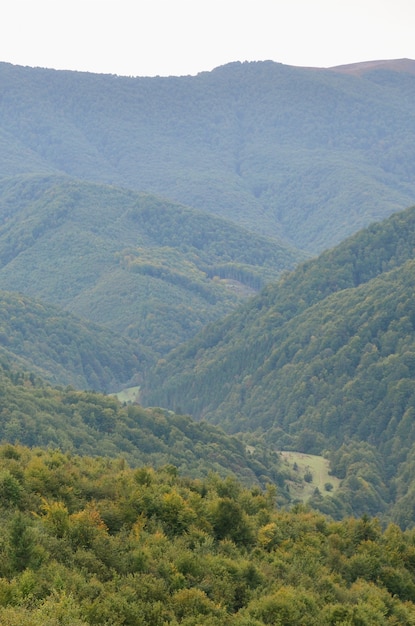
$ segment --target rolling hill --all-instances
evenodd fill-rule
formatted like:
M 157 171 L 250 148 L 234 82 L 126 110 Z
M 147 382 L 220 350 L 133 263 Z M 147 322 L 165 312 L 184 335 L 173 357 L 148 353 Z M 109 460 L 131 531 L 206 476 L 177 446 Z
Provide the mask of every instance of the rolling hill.
M 11 625 L 162 624 L 259 626 L 263 624 L 413 624 L 415 617 L 415 425 L 415 207 L 399 212 L 415 201 L 415 61 L 401 59 L 327 69 L 294 68 L 274 63 L 234 63 L 194 77 L 138 79 L 0 65 L 0 526 L 0 622 Z M 147 408 L 135 404 L 138 387 Z M 130 385 L 122 394 L 102 394 Z
M 57 306 L 135 341 L 156 360 L 196 334 L 207 324 L 223 317 L 241 302 L 303 260 L 367 224 L 409 205 L 415 198 L 413 162 L 415 81 L 410 59 L 326 70 L 288 67 L 277 63 L 234 63 L 194 77 L 132 78 L 49 70 L 0 64 L 0 289 L 18 292 Z
M 89 456 L 124 459 L 131 467 L 144 466 L 160 467 L 168 465 L 173 466 L 185 476 L 201 477 L 213 473 L 223 476 L 231 476 L 248 485 L 265 486 L 266 482 L 284 482 L 284 473 L 280 468 L 278 455 L 264 450 L 259 441 L 256 453 L 248 452 L 241 441 L 224 433 L 221 429 L 207 423 L 197 423 L 189 417 L 158 409 L 145 409 L 139 406 L 121 404 L 114 396 L 88 391 L 78 391 L 72 388 L 58 388 L 52 387 L 33 374 L 20 371 L 1 354 L 0 369 L 0 385 L 2 401 L 0 408 L 0 441 L 5 442 Z M 289 500 L 282 490 L 280 502 Z
M 58 306 L 139 342 L 156 358 L 190 337 L 207 323 L 224 315 L 266 283 L 276 278 L 283 270 L 293 266 L 305 255 L 271 240 L 251 233 L 226 220 L 152 196 L 110 186 L 76 180 L 57 175 L 39 176 L 32 175 L 0 180 L 0 289 L 16 291 Z
M 152 356 L 141 347 L 137 341 L 121 337 L 109 330 L 77 317 L 59 308 L 14 292 L 0 291 L 0 352 L 1 356 L 21 369 L 32 373 L 55 385 L 72 386 L 79 389 L 90 389 L 112 392 L 126 385 L 139 384 L 144 373 L 152 361 Z
M 303 264 L 222 321 L 208 327 L 192 341 L 174 351 L 148 379 L 147 397 L 151 403 L 172 408 L 179 403 L 182 410 L 222 425 L 230 432 L 249 431 L 262 434 L 268 443 L 273 442 L 277 448 L 329 455 L 334 473 L 343 478 L 343 499 L 354 513 L 388 513 L 400 522 L 412 519 L 413 511 L 410 504 L 412 460 L 415 448 L 415 432 L 412 427 L 415 393 L 414 381 L 415 261 L 413 244 L 415 235 L 415 208 L 411 208 L 361 232 L 316 259 Z
M 415 232 L 415 208 L 397 214 L 358 233 L 335 248 L 297 267 L 293 272 L 285 274 L 279 282 L 269 285 L 257 296 L 249 301 L 235 313 L 208 327 L 193 340 L 175 350 L 156 371 L 151 386 L 165 390 L 155 392 L 166 406 L 174 402 L 175 394 L 187 401 L 186 410 L 198 415 L 209 415 L 212 419 L 221 403 L 227 396 L 230 387 L 224 385 L 212 393 L 208 385 L 204 388 L 195 383 L 198 378 L 215 377 L 217 371 L 220 382 L 224 382 L 223 374 L 228 371 L 231 378 L 240 382 L 248 375 L 255 373 L 273 351 L 280 348 L 281 338 L 288 342 L 298 340 L 295 331 L 295 321 L 301 317 L 307 320 L 307 315 L 314 310 L 318 321 L 319 306 L 324 306 L 329 298 L 341 298 L 365 292 L 374 279 L 386 280 L 393 269 L 399 277 L 399 271 L 413 260 L 414 251 L 413 244 Z M 383 296 L 377 300 L 376 314 L 383 315 Z M 348 324 L 348 310 L 343 306 L 339 309 L 342 317 Z M 187 377 L 191 385 L 195 384 L 196 393 L 192 394 L 186 382 Z M 287 335 L 286 324 L 294 325 L 294 332 Z M 393 295 L 394 282 L 388 279 L 388 287 Z M 179 384 L 179 378 L 186 387 L 186 395 Z M 285 352 L 291 357 L 293 352 L 286 348 Z M 161 388 L 157 381 L 163 384 Z
M 400 60 L 381 64 L 364 64 L 351 68 L 325 69 L 291 67 L 271 62 L 233 63 L 193 77 L 133 78 L 31 68 L 0 64 L 0 146 L 0 178 L 26 173 L 64 173 L 72 177 L 153 193 L 228 219 L 253 232 L 284 239 L 289 245 L 314 254 L 330 247 L 370 223 L 414 203 L 415 88 L 414 61 Z
M 122 381 L 143 382 L 145 402 L 182 410 L 224 426 L 230 433 L 244 432 L 245 442 L 255 450 L 260 439 L 277 447 L 327 455 L 342 484 L 330 501 L 315 492 L 312 502 L 334 515 L 369 512 L 398 520 L 404 526 L 413 517 L 410 480 L 413 438 L 411 429 L 412 375 L 413 210 L 397 212 L 414 202 L 415 79 L 411 60 L 327 69 L 295 68 L 273 63 L 234 63 L 194 77 L 141 79 L 0 65 L 0 288 L 4 290 L 3 354 L 53 380 L 108 389 Z M 370 227 L 330 250 L 348 235 L 393 213 L 393 218 Z M 64 348 L 65 323 L 71 338 L 79 332 L 81 342 Z M 124 339 L 79 321 L 79 316 L 103 326 Z M 63 308 L 78 319 L 60 315 Z M 323 250 L 319 259 L 304 260 Z

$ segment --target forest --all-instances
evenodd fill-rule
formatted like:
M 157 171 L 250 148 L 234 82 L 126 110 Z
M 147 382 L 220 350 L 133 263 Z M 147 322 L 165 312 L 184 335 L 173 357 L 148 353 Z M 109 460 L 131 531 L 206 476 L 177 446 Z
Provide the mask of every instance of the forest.
M 114 390 L 125 384 L 139 382 L 140 375 L 151 361 L 149 353 L 136 341 L 128 339 L 105 328 L 66 312 L 59 307 L 47 303 L 15 292 L 0 291 L 0 354 L 6 362 L 13 362 L 22 370 L 28 371 L 56 385 L 72 385 L 79 389 L 99 389 L 105 392 Z
M 1 393 L 0 418 L 0 441 L 60 450 L 90 456 L 122 457 L 132 466 L 147 464 L 155 467 L 170 464 L 188 476 L 197 477 L 205 476 L 212 470 L 220 475 L 237 477 L 242 483 L 264 487 L 267 482 L 284 484 L 284 471 L 275 452 L 257 442 L 254 450 L 248 451 L 245 444 L 238 438 L 225 434 L 223 430 L 206 422 L 197 422 L 188 416 L 157 408 L 144 408 L 136 404 L 121 402 L 115 396 L 89 391 L 79 391 L 71 387 L 52 387 L 34 374 L 16 370 L 14 364 L 3 361 L 0 368 L 0 389 Z M 290 499 L 283 489 L 280 502 L 285 503 Z
M 307 626 L 344 625 L 411 626 L 415 620 L 415 531 L 403 531 L 392 523 L 382 530 L 377 520 L 365 517 L 334 522 L 300 505 L 288 513 L 275 507 L 275 487 L 245 489 L 233 478 L 221 479 L 215 472 L 200 480 L 181 477 L 174 466 L 129 468 L 123 459 L 112 460 L 77 456 L 69 453 L 7 444 L 0 447 L 0 515 L 2 523 L 0 577 L 0 622 L 8 626 L 105 625 L 261 626 L 266 625 Z
M 252 233 L 223 219 L 150 195 L 54 175 L 47 176 L 31 175 L 0 181 L 0 288 L 9 292 L 16 292 L 56 305 L 77 316 L 105 327 L 132 342 L 132 349 L 147 353 L 154 360 L 191 337 L 207 323 L 223 317 L 245 299 L 307 256 L 283 244 Z M 101 391 L 116 390 L 116 385 L 89 380 L 88 386 Z M 129 383 L 129 375 L 122 380 L 120 371 L 119 383 Z M 66 385 L 74 382 L 68 374 Z
M 398 626 L 415 625 L 415 295 L 415 60 L 335 69 L 295 68 L 272 62 L 230 64 L 192 77 L 130 78 L 0 64 L 0 585 L 0 624 L 7 626 Z
M 232 63 L 195 76 L 160 78 L 133 78 L 15 66 L 0 62 L 2 97 L 0 101 L 0 175 L 7 178 L 28 174 L 66 174 L 70 177 L 153 194 L 223 218 L 254 233 L 275 239 L 314 255 L 333 246 L 365 226 L 415 202 L 414 172 L 415 154 L 415 76 L 412 60 L 355 73 L 322 69 L 293 67 L 270 62 Z
M 415 209 L 411 208 L 358 233 L 335 248 L 301 265 L 224 319 L 208 327 L 194 339 L 179 347 L 149 373 L 141 401 L 173 408 L 179 403 L 184 412 L 220 425 L 231 433 L 248 432 L 280 450 L 294 450 L 327 456 L 331 459 L 333 473 L 343 479 L 341 489 L 328 501 L 320 502 L 320 496 L 313 498 L 313 505 L 334 516 L 370 513 L 406 526 L 413 523 L 413 460 L 415 433 L 413 429 L 414 385 L 414 241 Z

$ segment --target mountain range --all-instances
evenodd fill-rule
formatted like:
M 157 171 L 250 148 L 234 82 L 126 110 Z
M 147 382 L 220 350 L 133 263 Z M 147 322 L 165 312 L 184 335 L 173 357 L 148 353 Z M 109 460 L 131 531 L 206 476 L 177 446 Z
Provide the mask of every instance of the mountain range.
M 315 254 L 330 247 L 371 222 L 413 204 L 415 197 L 414 174 L 414 100 L 415 92 L 414 61 L 404 60 L 328 69 L 298 68 L 271 62 L 233 63 L 193 76 L 161 78 L 134 78 L 42 69 L 0 64 L 0 113 L 1 177 L 14 176 L 24 173 L 64 173 L 75 178 L 149 192 L 232 221 L 245 228 Z
M 392 505 L 396 508 L 394 520 L 411 520 L 415 511 L 408 509 L 413 486 L 412 472 L 408 471 L 415 448 L 415 432 L 412 426 L 415 394 L 414 379 L 415 277 L 415 207 L 397 214 L 358 233 L 316 259 L 305 262 L 221 321 L 211 325 L 191 341 L 173 351 L 147 379 L 147 392 L 142 395 L 142 400 L 181 410 L 225 427 L 230 432 L 251 432 L 282 450 L 291 449 L 314 454 L 330 454 L 334 473 L 344 478 L 351 472 L 359 476 L 343 501 L 349 500 L 353 512 L 380 514 Z M 364 464 L 354 468 L 349 458 L 365 443 Z M 377 494 L 367 489 L 368 484 L 377 484 Z
M 108 441 L 99 440 L 104 452 L 126 451 L 137 462 L 133 447 L 146 439 L 128 431 L 123 410 L 90 396 L 81 399 L 88 421 L 77 442 L 73 431 L 60 439 L 49 425 L 60 420 L 56 405 L 77 404 L 76 392 L 68 400 L 35 381 L 37 376 L 64 387 L 111 392 L 130 386 L 140 387 L 140 402 L 164 407 L 161 420 L 172 420 L 162 433 L 161 454 L 154 461 L 176 462 L 166 452 L 184 425 L 170 410 L 212 423 L 208 436 L 220 438 L 220 471 L 232 471 L 222 463 L 229 436 L 237 434 L 244 473 L 263 485 L 269 478 L 287 488 L 275 458 L 276 449 L 324 455 L 342 484 L 334 494 L 314 493 L 312 505 L 336 517 L 367 512 L 409 527 L 414 519 L 412 473 L 415 436 L 412 429 L 414 356 L 413 335 L 414 208 L 415 196 L 415 62 L 404 59 L 328 69 L 296 68 L 271 62 L 233 63 L 193 77 L 132 78 L 0 65 L 0 353 L 13 373 L 10 380 L 38 396 L 52 394 L 54 407 L 47 420 L 51 444 L 86 452 L 93 433 L 112 424 L 109 413 L 120 423 Z M 5 439 L 19 441 L 22 436 L 15 400 Z M 39 425 L 31 427 L 36 436 L 22 443 L 47 446 Z M 198 453 L 215 457 L 216 451 L 202 445 Z M 15 374 L 16 368 L 33 372 L 31 376 Z
M 369 224 L 415 202 L 414 163 L 415 94 L 414 61 L 405 59 L 328 69 L 296 68 L 274 63 L 233 63 L 193 77 L 133 78 L 22 67 L 0 63 L 0 289 L 40 299 L 123 335 L 150 355 L 153 362 L 192 337 L 208 323 L 220 319 L 244 300 L 300 262 Z
M 141 346 L 149 346 L 155 355 L 163 354 L 201 329 L 204 324 L 222 316 L 286 269 L 294 266 L 300 255 L 286 246 L 249 232 L 228 221 L 150 195 L 55 175 L 32 175 L 0 180 L 0 288 L 7 291 L 17 291 L 59 306 L 77 315 L 102 325 L 133 340 L 139 339 Z

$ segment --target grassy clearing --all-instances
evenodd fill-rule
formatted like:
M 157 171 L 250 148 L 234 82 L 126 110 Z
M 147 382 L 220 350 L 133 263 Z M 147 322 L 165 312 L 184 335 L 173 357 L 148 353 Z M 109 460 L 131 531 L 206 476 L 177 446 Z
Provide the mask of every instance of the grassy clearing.
M 133 404 L 139 402 L 140 394 L 140 386 L 136 386 L 134 387 L 126 388 L 119 392 L 112 394 L 117 397 L 120 402 L 128 404 Z
M 329 474 L 329 464 L 328 460 L 320 456 L 290 451 L 281 451 L 280 453 L 284 462 L 288 465 L 292 478 L 288 483 L 291 495 L 294 500 L 307 501 L 312 495 L 317 487 L 322 495 L 329 495 L 334 493 L 339 486 L 340 480 Z

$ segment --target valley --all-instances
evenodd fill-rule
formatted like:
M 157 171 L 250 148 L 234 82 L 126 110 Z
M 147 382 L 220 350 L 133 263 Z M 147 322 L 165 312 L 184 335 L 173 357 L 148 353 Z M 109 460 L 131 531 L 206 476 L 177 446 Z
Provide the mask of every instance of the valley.
M 51 70 L 0 63 L 0 524 L 0 623 L 9 626 L 136 626 L 411 625 L 415 616 L 415 60 L 401 59 L 327 69 L 294 67 L 272 62 L 232 63 L 195 76 L 139 78 Z

